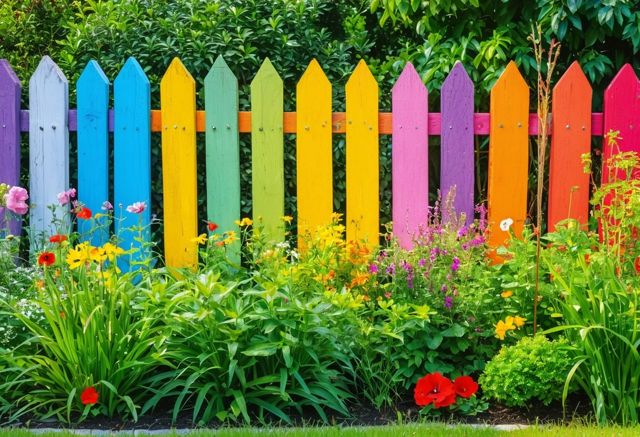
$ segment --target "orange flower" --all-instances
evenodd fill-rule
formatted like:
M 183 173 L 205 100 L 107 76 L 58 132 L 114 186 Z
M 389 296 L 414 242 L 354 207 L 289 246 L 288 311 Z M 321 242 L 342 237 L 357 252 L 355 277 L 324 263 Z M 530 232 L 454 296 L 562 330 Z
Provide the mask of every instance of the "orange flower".
M 55 263 L 55 254 L 51 252 L 44 252 L 39 255 L 38 260 L 38 264 L 45 267 L 50 266 Z
M 92 213 L 90 209 L 85 207 L 82 207 L 76 214 L 78 218 L 87 220 L 91 218 L 92 217 Z
M 69 238 L 65 235 L 57 234 L 50 237 L 49 240 L 52 243 L 61 243 L 67 240 Z

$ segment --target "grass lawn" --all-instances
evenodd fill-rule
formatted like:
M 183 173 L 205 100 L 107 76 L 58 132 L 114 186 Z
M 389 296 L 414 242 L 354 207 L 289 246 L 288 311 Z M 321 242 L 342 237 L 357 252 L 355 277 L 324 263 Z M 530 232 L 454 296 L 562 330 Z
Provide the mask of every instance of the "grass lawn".
M 187 433 L 171 432 L 164 434 L 147 434 L 143 431 L 136 435 L 173 436 L 179 436 L 186 435 L 194 437 L 206 437 L 210 436 L 225 437 L 263 436 L 267 435 L 291 437 L 338 437 L 363 436 L 386 437 L 416 436 L 443 437 L 481 437 L 500 436 L 517 437 L 540 436 L 585 437 L 605 436 L 618 437 L 634 437 L 640 435 L 640 427 L 630 428 L 609 427 L 603 428 L 584 426 L 554 427 L 533 427 L 526 429 L 507 431 L 485 428 L 475 428 L 464 426 L 420 425 L 404 425 L 400 426 L 368 427 L 327 427 L 305 428 L 244 428 L 213 430 L 195 430 Z M 23 430 L 1 430 L 0 437 L 27 437 L 35 435 L 56 437 L 77 435 L 73 431 L 55 432 L 43 432 Z M 134 435 L 134 433 L 127 434 L 123 432 L 113 434 L 120 436 Z

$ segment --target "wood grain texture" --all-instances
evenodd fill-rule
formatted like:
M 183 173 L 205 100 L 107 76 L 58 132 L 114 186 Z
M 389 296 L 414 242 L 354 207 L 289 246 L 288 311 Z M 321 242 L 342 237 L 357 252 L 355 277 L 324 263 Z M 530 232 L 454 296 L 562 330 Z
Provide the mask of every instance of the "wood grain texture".
M 606 162 L 616 151 L 607 143 L 606 134 L 611 131 L 619 131 L 619 152 L 627 152 L 631 151 L 640 152 L 640 82 L 630 64 L 625 64 L 617 74 L 605 91 L 603 104 L 604 118 L 603 164 L 602 183 L 607 183 L 610 179 L 610 171 L 607 167 Z M 619 177 L 624 176 L 621 171 Z
M 51 234 L 60 233 L 67 234 L 70 230 L 70 224 L 62 208 L 57 208 L 54 221 L 54 214 L 49 206 L 58 204 L 57 194 L 69 188 L 69 147 L 68 124 L 68 82 L 63 73 L 49 57 L 45 55 L 29 81 L 29 113 L 30 195 L 31 207 L 30 211 L 31 245 L 32 252 L 39 250 Z
M 268 58 L 263 63 L 251 84 L 251 104 L 253 121 L 251 130 L 252 150 L 252 190 L 253 216 L 255 225 L 262 226 L 264 231 L 268 238 L 277 241 L 284 241 L 284 223 L 282 219 L 284 212 L 284 166 L 283 143 L 283 84 L 282 80 Z
M 77 81 L 77 115 L 78 179 L 77 195 L 80 202 L 96 213 L 100 212 L 102 203 L 109 199 L 109 156 L 108 129 L 109 81 L 97 62 L 92 60 L 87 65 Z M 108 241 L 110 232 L 106 225 L 106 216 L 92 221 L 82 220 L 78 221 L 78 230 L 82 241 L 90 241 L 93 246 L 101 246 Z
M 429 189 L 428 182 L 428 92 L 412 63 L 407 63 L 392 90 L 393 131 L 392 138 L 392 210 L 393 232 L 402 248 L 411 249 L 416 234 L 427 218 Z
M 241 213 L 239 144 L 238 121 L 238 82 L 223 58 L 219 56 L 205 78 L 204 87 L 206 118 L 206 158 L 207 220 L 218 225 L 217 233 L 222 234 L 229 231 L 235 232 L 239 235 L 239 228 L 234 222 L 240 218 Z M 240 239 L 227 247 L 227 256 L 236 263 L 240 263 Z
M 332 219 L 333 205 L 332 146 L 331 120 L 332 87 L 318 62 L 314 58 L 309 65 L 297 85 L 297 189 L 298 223 L 298 243 L 301 248 L 305 234 L 315 232 L 318 227 L 329 225 Z
M 552 138 L 550 154 L 548 212 L 547 218 L 549 231 L 554 231 L 556 223 L 569 218 L 577 220 L 586 229 L 588 220 L 590 187 L 588 174 L 583 171 L 582 154 L 590 153 L 592 89 L 579 64 L 575 60 L 553 88 L 552 103 Z
M 446 199 L 453 188 L 455 195 L 453 204 L 456 214 L 464 213 L 467 219 L 467 223 L 472 223 L 474 216 L 474 86 L 461 62 L 457 62 L 445 80 L 441 90 L 441 115 L 443 128 L 441 132 L 441 160 L 440 175 L 442 200 Z
M 150 82 L 139 64 L 132 56 L 126 62 L 114 81 L 114 202 L 116 218 L 115 229 L 121 248 L 134 251 L 130 257 L 120 257 L 118 266 L 124 271 L 130 271 L 132 261 L 142 261 L 150 255 L 142 242 L 135 240 L 141 237 L 144 242 L 151 242 L 150 224 L 152 211 L 151 198 L 151 152 L 150 111 Z M 140 214 L 134 214 L 126 211 L 126 207 L 136 202 L 146 202 L 147 208 Z M 137 232 L 134 227 L 142 226 L 142 233 Z
M 494 248 L 503 245 L 508 241 L 509 233 L 500 229 L 501 220 L 513 219 L 512 230 L 517 238 L 521 235 L 527 211 L 528 155 L 528 143 L 529 89 L 515 63 L 511 61 L 492 89 L 490 95 L 491 126 L 489 152 L 488 197 L 489 245 Z
M 364 240 L 369 247 L 377 246 L 379 239 L 379 154 L 378 121 L 378 85 L 365 62 L 361 60 L 350 77 L 346 85 L 346 185 L 346 235 L 348 241 L 355 241 Z
M 21 134 L 20 123 L 21 89 L 21 84 L 7 60 L 0 58 L 0 184 L 7 184 L 11 186 L 19 185 L 20 181 L 21 154 L 20 145 Z M 22 223 L 20 219 L 7 220 L 9 214 L 5 215 L 4 208 L 0 208 L 0 237 L 7 231 L 13 235 L 21 236 Z
M 165 258 L 167 266 L 196 268 L 198 261 L 197 243 L 192 241 L 197 235 L 197 187 L 196 164 L 195 97 L 195 81 L 178 58 L 174 58 L 161 81 L 161 105 L 163 113 L 162 150 L 164 210 L 164 230 Z

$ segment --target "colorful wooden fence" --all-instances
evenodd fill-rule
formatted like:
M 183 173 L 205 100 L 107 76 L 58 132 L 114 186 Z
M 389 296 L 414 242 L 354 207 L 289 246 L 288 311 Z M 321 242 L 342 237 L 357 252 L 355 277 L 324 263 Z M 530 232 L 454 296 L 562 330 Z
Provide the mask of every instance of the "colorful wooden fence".
M 151 178 L 163 177 L 166 262 L 172 266 L 192 266 L 198 261 L 194 238 L 207 220 L 219 224 L 218 232 L 237 231 L 240 206 L 239 133 L 252 134 L 252 197 L 255 222 L 261 222 L 270 238 L 283 239 L 284 189 L 283 134 L 297 133 L 297 183 L 298 221 L 301 233 L 310 232 L 332 219 L 332 134 L 346 134 L 347 239 L 365 239 L 370 246 L 378 243 L 379 215 L 379 135 L 392 135 L 392 211 L 394 231 L 403 247 L 411 247 L 413 237 L 426 216 L 429 190 L 439 188 L 444 195 L 455 187 L 455 209 L 472 218 L 474 209 L 474 135 L 490 135 L 488 196 L 490 243 L 496 247 L 508 237 L 498 224 L 510 217 L 518 234 L 526 218 L 529 137 L 538 133 L 537 115 L 529 113 L 531 91 L 513 62 L 509 63 L 491 91 L 490 114 L 473 112 L 474 88 L 461 63 L 456 64 L 441 87 L 440 112 L 429 112 L 427 91 L 414 67 L 408 63 L 392 90 L 392 113 L 379 111 L 378 85 L 364 61 L 360 61 L 346 85 L 346 113 L 331 113 L 331 86 L 319 64 L 313 60 L 297 86 L 297 112 L 283 112 L 283 85 L 275 67 L 266 59 L 251 85 L 251 112 L 238 112 L 238 86 L 236 78 L 222 58 L 218 58 L 204 81 L 205 111 L 195 109 L 195 82 L 179 59 L 173 60 L 161 82 L 161 110 L 150 109 L 150 84 L 140 65 L 132 58 L 127 61 L 114 82 L 114 110 L 108 109 L 110 82 L 95 61 L 89 63 L 77 83 L 77 110 L 68 110 L 68 81 L 52 60 L 45 56 L 29 82 L 29 110 L 20 110 L 21 84 L 7 62 L 0 59 L 0 183 L 19 183 L 21 132 L 29 132 L 29 155 L 32 235 L 52 233 L 53 214 L 46 206 L 57 203 L 56 194 L 69 188 L 69 130 L 78 132 L 78 199 L 96 212 L 108 198 L 109 171 L 114 173 L 115 230 L 126 249 L 141 244 L 127 228 L 148 225 L 152 214 L 149 207 L 140 215 L 125 210 L 126 206 L 139 201 L 151 206 Z M 581 154 L 589 152 L 591 137 L 612 130 L 621 131 L 621 150 L 640 150 L 640 82 L 629 64 L 624 66 L 605 91 L 603 113 L 592 113 L 591 88 L 578 63 L 573 63 L 554 88 L 548 219 L 550 228 L 568 216 L 587 223 L 590 180 L 582 173 Z M 428 187 L 428 135 L 441 135 L 441 187 Z M 196 132 L 206 133 L 206 192 L 197 193 L 196 176 Z M 162 175 L 152 174 L 150 160 L 151 132 L 162 133 Z M 207 217 L 197 218 L 197 195 L 207 199 Z M 114 166 L 109 163 L 109 134 L 114 131 Z M 92 236 L 94 244 L 104 242 L 108 229 Z M 238 244 L 230 248 L 232 258 L 238 259 Z M 12 222 L 9 230 L 20 233 L 20 223 Z M 605 143 L 605 157 L 611 153 Z

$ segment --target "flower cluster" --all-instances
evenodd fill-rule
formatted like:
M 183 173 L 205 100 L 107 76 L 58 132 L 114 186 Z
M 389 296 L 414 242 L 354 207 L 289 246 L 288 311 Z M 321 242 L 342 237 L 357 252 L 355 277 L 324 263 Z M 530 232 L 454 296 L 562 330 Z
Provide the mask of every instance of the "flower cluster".
M 423 407 L 433 404 L 436 409 L 450 406 L 456 403 L 458 397 L 468 399 L 475 395 L 478 389 L 478 384 L 469 376 L 461 376 L 452 381 L 438 372 L 434 372 L 423 377 L 416 384 L 414 391 L 414 398 L 417 405 Z
M 519 316 L 507 316 L 504 321 L 500 320 L 495 326 L 495 331 L 496 335 L 500 340 L 504 340 L 506 335 L 508 331 L 515 330 L 525 325 L 526 319 Z

